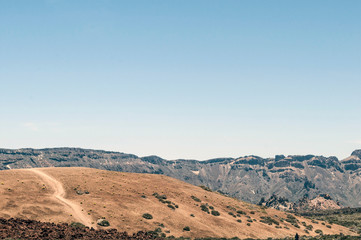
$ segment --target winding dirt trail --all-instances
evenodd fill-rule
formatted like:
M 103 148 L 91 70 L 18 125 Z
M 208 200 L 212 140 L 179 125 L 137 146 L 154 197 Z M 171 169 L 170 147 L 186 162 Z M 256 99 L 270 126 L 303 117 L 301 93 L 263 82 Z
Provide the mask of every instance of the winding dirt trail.
M 28 171 L 30 171 L 36 174 L 42 178 L 50 187 L 54 189 L 53 197 L 63 205 L 63 206 L 67 208 L 63 210 L 65 210 L 72 214 L 73 217 L 79 222 L 89 227 L 93 227 L 93 228 L 97 229 L 97 227 L 94 223 L 93 225 L 91 217 L 85 214 L 80 206 L 70 200 L 65 198 L 66 193 L 63 187 L 62 183 L 57 180 L 43 171 L 39 169 L 28 169 Z

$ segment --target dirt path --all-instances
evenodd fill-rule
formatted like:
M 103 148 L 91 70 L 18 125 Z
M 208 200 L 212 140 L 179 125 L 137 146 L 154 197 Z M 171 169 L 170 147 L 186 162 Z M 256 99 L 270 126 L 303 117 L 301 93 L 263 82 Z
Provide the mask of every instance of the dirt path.
M 76 220 L 76 221 L 80 222 L 89 227 L 97 228 L 96 224 L 92 224 L 92 220 L 91 217 L 85 214 L 80 206 L 70 200 L 65 198 L 65 191 L 63 187 L 62 183 L 57 180 L 43 171 L 39 169 L 27 169 L 30 171 L 36 174 L 42 178 L 45 182 L 47 182 L 50 187 L 54 189 L 53 197 L 61 203 L 65 208 L 64 210 L 69 212 Z

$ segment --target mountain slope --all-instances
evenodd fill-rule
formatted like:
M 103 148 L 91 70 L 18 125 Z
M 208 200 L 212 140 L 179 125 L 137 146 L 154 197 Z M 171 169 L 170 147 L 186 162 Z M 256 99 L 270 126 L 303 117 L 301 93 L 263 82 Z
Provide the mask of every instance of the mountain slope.
M 257 204 L 263 196 L 266 200 L 274 194 L 294 202 L 304 197 L 314 198 L 321 194 L 329 194 L 335 201 L 339 201 L 343 206 L 352 207 L 361 206 L 361 150 L 354 151 L 350 157 L 340 162 L 336 157 L 329 157 L 309 155 L 303 156 L 288 156 L 278 155 L 274 158 L 262 158 L 255 156 L 249 156 L 237 158 L 222 158 L 205 161 L 187 160 L 180 160 L 168 161 L 156 156 L 139 157 L 135 155 L 115 152 L 70 148 L 56 148 L 54 149 L 22 149 L 16 150 L 0 149 L 0 169 L 7 169 L 41 167 L 89 167 L 117 171 L 128 172 L 162 174 L 196 185 L 203 185 L 237 198 Z
M 72 208 L 64 208 L 64 202 L 56 198 L 58 187 L 52 185 L 44 175 L 51 177 L 55 181 L 61 183 L 65 193 L 64 197 L 66 201 L 78 206 L 85 215 L 94 223 L 99 219 L 104 218 L 110 222 L 110 227 L 131 233 L 143 230 L 152 230 L 159 228 L 168 235 L 191 237 L 222 237 L 259 238 L 292 236 L 296 233 L 310 235 L 317 235 L 316 230 L 321 230 L 326 234 L 353 234 L 347 229 L 340 226 L 315 223 L 308 219 L 301 218 L 272 209 L 266 209 L 188 184 L 172 178 L 161 175 L 126 173 L 107 171 L 85 168 L 45 168 L 33 170 L 8 170 L 0 172 L 0 193 L 3 198 L 0 204 L 0 217 L 15 217 L 54 222 L 65 222 L 82 221 Z

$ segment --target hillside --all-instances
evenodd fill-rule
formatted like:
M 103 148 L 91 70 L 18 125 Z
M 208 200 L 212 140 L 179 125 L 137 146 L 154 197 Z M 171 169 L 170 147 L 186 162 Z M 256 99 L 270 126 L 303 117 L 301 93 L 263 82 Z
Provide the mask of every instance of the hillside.
M 308 211 L 300 212 L 301 215 L 314 219 L 319 220 L 326 221 L 330 223 L 333 223 L 348 227 L 352 229 L 359 234 L 361 234 L 361 208 L 344 208 L 340 209 L 326 210 L 312 211 Z
M 288 199 L 293 203 L 307 195 L 311 199 L 321 194 L 328 194 L 342 205 L 348 207 L 354 207 L 361 206 L 361 150 L 356 150 L 346 159 L 340 161 L 335 157 L 329 157 L 309 155 L 303 156 L 288 156 L 278 155 L 273 158 L 262 158 L 255 156 L 248 156 L 237 158 L 212 159 L 207 161 L 185 160 L 179 160 L 169 161 L 155 156 L 143 157 L 124 153 L 74 148 L 56 148 L 52 149 L 22 149 L 16 150 L 0 149 L 0 169 L 9 169 L 43 167 L 89 167 L 114 171 L 144 173 L 163 174 L 196 185 L 204 185 L 209 187 L 213 190 L 219 191 L 242 200 L 254 203 L 258 203 L 262 197 L 268 199 L 274 194 Z
M 115 172 L 86 168 L 46 168 L 38 169 L 5 170 L 0 172 L 0 191 L 2 198 L 0 205 L 0 217 L 5 218 L 13 217 L 37 220 L 46 222 L 65 223 L 78 222 L 101 229 L 115 228 L 120 231 L 125 231 L 129 233 L 159 229 L 168 236 L 203 237 L 211 236 L 218 237 L 260 238 L 293 236 L 297 232 L 302 235 L 316 235 L 321 231 L 325 234 L 353 234 L 348 229 L 334 224 L 330 225 L 321 222 L 315 223 L 308 219 L 298 217 L 273 209 L 267 209 L 231 198 L 222 195 L 166 176 L 159 175 Z M 95 222 L 103 217 L 110 223 L 110 227 L 100 227 Z
M 321 194 L 313 199 L 309 199 L 308 197 L 304 197 L 296 202 L 292 202 L 288 201 L 288 199 L 274 195 L 272 195 L 268 200 L 262 199 L 259 204 L 267 207 L 271 207 L 279 210 L 295 212 L 313 211 L 324 210 L 333 210 L 342 208 L 339 203 L 334 201 L 328 194 Z

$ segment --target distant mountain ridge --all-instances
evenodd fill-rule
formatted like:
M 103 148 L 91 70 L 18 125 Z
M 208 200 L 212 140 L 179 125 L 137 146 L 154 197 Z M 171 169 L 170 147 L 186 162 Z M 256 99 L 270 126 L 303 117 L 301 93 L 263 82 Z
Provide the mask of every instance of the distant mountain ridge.
M 361 207 L 361 150 L 354 150 L 350 157 L 340 161 L 335 157 L 329 157 L 310 155 L 292 155 L 288 156 L 277 155 L 273 158 L 262 158 L 254 155 L 236 158 L 220 158 L 203 161 L 191 160 L 177 160 L 169 161 L 156 156 L 139 157 L 135 155 L 117 152 L 75 148 L 49 148 L 47 149 L 0 149 L 0 170 L 22 168 L 45 167 L 89 167 L 108 170 L 129 172 L 162 174 L 188 182 L 195 185 L 204 185 L 212 189 L 249 202 L 258 203 L 263 196 L 266 200 L 274 194 L 280 197 L 284 197 L 294 202 L 306 196 L 312 199 L 321 194 L 329 194 L 334 200 L 347 207 Z

